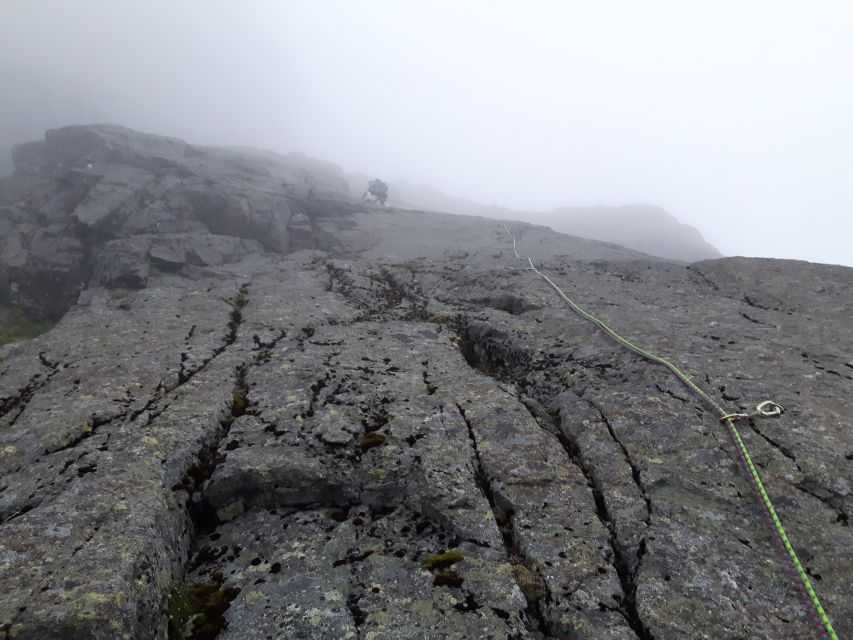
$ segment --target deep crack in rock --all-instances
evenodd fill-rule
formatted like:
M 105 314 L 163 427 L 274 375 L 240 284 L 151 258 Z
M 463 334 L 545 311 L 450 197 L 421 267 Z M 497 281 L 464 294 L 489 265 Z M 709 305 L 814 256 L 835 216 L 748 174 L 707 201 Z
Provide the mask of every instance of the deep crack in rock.
M 541 601 L 550 599 L 545 583 L 541 576 L 535 562 L 524 556 L 521 552 L 513 525 L 513 511 L 511 505 L 505 501 L 499 504 L 489 478 L 482 463 L 476 436 L 472 424 L 466 417 L 464 408 L 459 404 L 455 405 L 466 426 L 474 457 L 474 471 L 475 481 L 480 491 L 487 500 L 502 537 L 507 558 L 514 566 L 521 566 L 536 574 L 545 594 L 535 598 L 530 590 L 519 585 L 528 603 L 527 611 L 528 619 L 533 623 L 535 630 L 542 634 L 544 638 L 553 638 L 550 624 L 542 609 Z

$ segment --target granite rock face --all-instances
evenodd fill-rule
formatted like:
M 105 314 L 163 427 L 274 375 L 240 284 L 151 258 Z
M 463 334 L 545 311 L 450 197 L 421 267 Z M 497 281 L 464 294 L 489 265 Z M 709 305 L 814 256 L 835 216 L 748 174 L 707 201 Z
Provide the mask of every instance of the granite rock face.
M 550 287 L 516 260 L 504 224 L 483 218 L 356 208 L 351 201 L 328 199 L 299 213 L 304 250 L 262 252 L 257 238 L 210 232 L 204 239 L 177 229 L 111 238 L 102 251 L 149 256 L 144 274 L 105 257 L 55 328 L 32 341 L 0 347 L 0 626 L 9 638 L 222 638 L 537 638 L 542 639 L 819 638 L 775 546 L 723 425 L 665 370 L 623 350 L 566 308 Z M 506 223 L 518 246 L 576 300 L 636 342 L 675 360 L 704 388 L 733 412 L 771 398 L 787 408 L 782 417 L 741 424 L 743 436 L 840 638 L 853 632 L 853 537 L 850 533 L 853 395 L 853 269 L 786 261 L 731 258 L 683 266 L 644 258 L 621 247 L 566 237 L 532 225 Z
M 294 214 L 325 209 L 331 199 L 337 211 L 348 206 L 348 187 L 339 168 L 296 154 L 284 156 L 254 151 L 194 147 L 181 140 L 145 134 L 114 126 L 76 126 L 47 131 L 44 141 L 14 147 L 15 177 L 0 179 L 0 302 L 22 307 L 33 319 L 58 318 L 75 302 L 80 292 L 90 283 L 111 286 L 143 286 L 151 269 L 168 271 L 233 262 L 260 249 L 281 252 L 295 248 L 287 228 Z

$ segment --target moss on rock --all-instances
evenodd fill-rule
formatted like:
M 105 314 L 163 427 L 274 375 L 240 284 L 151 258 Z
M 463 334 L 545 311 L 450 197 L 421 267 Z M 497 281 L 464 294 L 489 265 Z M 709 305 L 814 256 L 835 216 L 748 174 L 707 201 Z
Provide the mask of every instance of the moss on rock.
M 429 570 L 438 569 L 444 569 L 463 560 L 463 554 L 456 550 L 448 550 L 448 551 L 427 557 L 423 562 L 423 567 Z
M 29 319 L 23 311 L 19 309 L 12 309 L 0 322 L 0 345 L 32 339 L 51 329 L 55 324 L 55 322 L 47 321 L 35 322 Z
M 361 446 L 364 451 L 366 451 L 372 448 L 382 445 L 386 441 L 386 436 L 377 432 L 371 432 L 364 435 L 361 442 Z
M 226 624 L 224 614 L 241 590 L 234 588 L 223 588 L 223 575 L 217 571 L 209 582 L 194 583 L 182 585 L 173 592 L 168 604 L 169 620 L 169 637 L 173 640 L 208 640 L 216 637 Z

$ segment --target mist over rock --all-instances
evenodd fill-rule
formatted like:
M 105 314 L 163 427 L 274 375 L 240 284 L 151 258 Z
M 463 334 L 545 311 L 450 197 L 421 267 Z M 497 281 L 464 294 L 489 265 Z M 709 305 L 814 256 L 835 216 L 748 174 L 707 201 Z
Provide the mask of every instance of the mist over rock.
M 679 222 L 676 218 L 661 208 L 649 205 L 636 204 L 612 207 L 597 206 L 593 207 L 562 207 L 537 217 L 537 221 L 559 231 L 619 244 L 653 255 L 686 262 L 723 257 L 721 253 L 707 242 L 696 228 Z
M 15 640 L 358 638 L 639 640 L 689 638 L 820 638 L 753 494 L 753 486 L 718 415 L 661 367 L 621 347 L 570 307 L 516 255 L 527 256 L 576 302 L 633 341 L 674 361 L 728 411 L 748 411 L 767 398 L 786 407 L 779 418 L 743 420 L 737 425 L 800 558 L 840 637 L 853 633 L 850 428 L 853 410 L 853 269 L 785 260 L 736 258 L 685 264 L 522 222 L 367 205 L 336 166 L 299 155 L 204 147 L 107 125 L 50 130 L 43 141 L 15 148 L 16 176 L 0 180 L 0 305 L 59 322 L 36 339 L 0 345 L 0 627 Z
M 689 262 L 722 257 L 721 253 L 706 241 L 696 228 L 679 222 L 675 217 L 658 207 L 640 204 L 619 206 L 561 207 L 548 212 L 530 211 L 515 211 L 501 206 L 480 204 L 469 199 L 449 196 L 430 186 L 414 184 L 406 180 L 397 180 L 389 183 L 391 201 L 398 206 L 468 215 L 478 215 L 503 219 L 523 219 L 539 225 L 544 225 L 562 233 L 618 244 L 647 254 L 668 259 Z M 353 194 L 363 193 L 370 176 L 353 173 L 347 175 Z
M 0 177 L 10 175 L 14 169 L 11 154 L 12 146 L 39 138 L 45 130 L 73 122 L 101 122 L 106 120 L 103 113 L 92 104 L 82 92 L 68 82 L 39 70 L 0 62 L 0 121 Z
M 348 198 L 348 187 L 337 167 L 296 154 L 288 156 L 192 146 L 181 140 L 139 133 L 117 126 L 71 126 L 47 132 L 43 141 L 14 146 L 15 176 L 0 180 L 0 303 L 19 305 L 33 318 L 59 318 L 88 284 L 144 286 L 151 269 L 187 271 L 234 261 L 263 250 L 283 252 L 294 248 L 288 226 L 295 213 L 322 215 L 328 201 L 339 202 Z
M 316 248 L 346 253 L 371 250 L 414 257 L 433 254 L 447 240 L 444 251 L 455 245 L 469 249 L 483 242 L 470 232 L 448 240 L 448 232 L 459 223 L 455 217 L 414 239 L 408 221 L 419 214 L 375 215 L 365 225 L 350 216 L 368 209 L 359 199 L 350 197 L 349 185 L 340 167 L 297 153 L 282 155 L 258 149 L 199 147 L 179 139 L 146 134 L 111 125 L 65 127 L 47 131 L 43 140 L 14 146 L 15 176 L 0 180 L 0 305 L 21 307 L 33 320 L 60 318 L 87 285 L 144 287 L 152 271 L 180 272 L 188 276 L 202 274 L 205 268 L 235 261 L 264 251 L 285 252 L 300 248 Z M 577 243 L 578 255 L 600 258 L 641 257 L 620 247 Z

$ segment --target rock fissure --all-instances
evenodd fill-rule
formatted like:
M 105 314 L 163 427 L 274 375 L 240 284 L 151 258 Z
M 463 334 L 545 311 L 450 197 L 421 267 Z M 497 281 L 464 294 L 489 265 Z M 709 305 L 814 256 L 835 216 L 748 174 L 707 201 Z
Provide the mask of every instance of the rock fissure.
M 190 523 L 189 547 L 191 555 L 186 559 L 184 580 L 175 586 L 170 598 L 169 612 L 199 589 L 199 584 L 189 582 L 187 577 L 191 570 L 201 568 L 207 561 L 214 560 L 201 542 L 204 537 L 212 534 L 220 523 L 216 511 L 204 498 L 204 489 L 219 464 L 223 462 L 226 454 L 221 453 L 234 421 L 245 414 L 249 403 L 246 378 L 247 366 L 241 363 L 236 370 L 236 379 L 227 415 L 220 422 L 216 433 L 211 434 L 211 442 L 200 451 L 182 483 L 173 487 L 172 491 L 183 491 L 186 495 L 186 508 Z M 177 625 L 170 621 L 169 629 L 171 640 L 214 640 L 227 625 L 224 615 L 239 590 L 223 587 L 225 579 L 221 574 L 214 573 L 210 588 L 205 588 L 204 598 L 195 604 L 204 613 L 189 615 L 183 623 Z M 216 602 L 212 617 L 205 604 L 212 605 L 215 598 Z
M 262 363 L 268 361 L 272 350 L 276 347 L 281 340 L 287 337 L 287 332 L 283 329 L 279 329 L 275 336 L 270 341 L 264 341 L 256 334 L 252 337 L 254 345 L 253 350 L 258 351 L 257 362 Z
M 772 309 L 759 301 L 754 299 L 748 295 L 744 294 L 742 297 L 742 301 L 751 307 L 764 310 L 766 311 L 771 310 L 779 310 L 777 309 Z
M 802 492 L 821 502 L 828 508 L 837 514 L 835 522 L 844 527 L 849 526 L 849 516 L 840 505 L 842 502 L 840 496 L 818 485 L 809 479 L 806 479 L 801 482 L 793 483 L 793 486 Z
M 104 427 L 108 427 L 114 424 L 118 424 L 127 418 L 128 412 L 109 415 L 101 415 L 97 414 L 90 417 L 88 421 L 84 424 L 77 435 L 73 437 L 67 442 L 55 448 L 49 448 L 44 451 L 48 454 L 70 450 L 78 446 L 84 441 L 98 433 Z
M 518 571 L 526 571 L 534 573 L 543 593 L 538 597 L 533 597 L 534 590 L 518 584 L 527 601 L 527 618 L 537 631 L 547 639 L 553 638 L 551 626 L 543 610 L 543 601 L 546 603 L 552 599 L 546 584 L 536 563 L 522 553 L 513 522 L 513 509 L 509 503 L 499 504 L 491 482 L 482 462 L 476 435 L 473 426 L 468 418 L 462 405 L 457 403 L 456 407 L 466 426 L 473 454 L 474 475 L 476 484 L 488 503 L 503 540 L 505 552 L 508 560 L 514 568 L 514 573 L 518 582 Z
M 798 470 L 802 470 L 799 464 L 797 464 L 797 459 L 793 452 L 787 447 L 773 439 L 758 427 L 754 419 L 750 419 L 749 424 L 753 432 L 755 433 L 786 458 L 793 462 Z
M 194 324 L 190 329 L 185 339 L 184 340 L 185 348 L 180 355 L 180 366 L 178 376 L 179 385 L 187 381 L 188 377 L 186 370 L 186 366 L 189 356 L 186 347 L 193 336 L 197 326 Z
M 668 395 L 674 399 L 684 403 L 689 403 L 689 399 L 683 396 L 679 395 L 673 391 L 664 387 L 659 384 L 654 384 L 655 388 L 662 393 Z
M 185 369 L 184 363 L 186 358 L 186 352 L 182 353 L 182 362 L 177 384 L 166 390 L 168 394 L 190 380 L 197 374 L 202 371 L 216 358 L 235 342 L 239 328 L 243 321 L 242 312 L 248 302 L 249 288 L 248 282 L 239 287 L 235 296 L 227 302 L 231 308 L 225 334 L 220 345 L 214 349 L 211 355 L 194 368 Z M 195 326 L 188 336 L 188 340 L 194 332 Z
M 570 439 L 559 427 L 559 414 L 554 417 L 557 436 L 567 455 L 582 472 L 588 483 L 594 499 L 597 515 L 608 531 L 609 543 L 612 553 L 610 561 L 618 577 L 622 591 L 622 597 L 619 601 L 619 611 L 634 632 L 640 640 L 654 640 L 654 636 L 649 631 L 639 614 L 636 604 L 637 581 L 642 560 L 646 551 L 645 537 L 640 540 L 636 555 L 632 558 L 624 545 L 620 542 L 618 528 L 610 513 L 604 495 L 603 488 L 595 472 L 584 460 L 577 443 Z M 650 523 L 651 502 L 646 495 L 641 483 L 639 483 L 640 490 L 646 502 L 647 512 L 646 526 Z M 621 444 L 614 434 L 611 434 L 617 444 Z M 628 457 L 627 461 L 632 465 L 632 475 L 635 468 Z M 639 470 L 635 482 L 639 480 Z M 627 450 L 622 452 L 627 456 Z
M 708 276 L 695 266 L 688 266 L 687 271 L 692 274 L 694 274 L 699 277 L 699 281 L 708 285 L 716 292 L 720 290 L 717 284 L 711 280 Z
M 645 525 L 651 526 L 652 507 L 652 503 L 645 486 L 641 478 L 641 470 L 630 454 L 627 448 L 622 441 L 617 435 L 609 419 L 601 407 L 592 400 L 585 400 L 599 415 L 611 438 L 618 446 L 622 452 L 625 461 L 631 469 L 631 476 L 645 503 L 646 507 L 646 512 Z M 639 557 L 638 559 L 638 568 L 639 566 Z
M 39 362 L 48 370 L 45 374 L 39 373 L 33 375 L 24 387 L 20 388 L 15 395 L 0 399 L 0 421 L 14 410 L 18 410 L 18 412 L 13 418 L 10 425 L 14 425 L 17 420 L 35 394 L 49 383 L 52 377 L 58 373 L 60 364 L 48 361 L 44 353 L 42 352 L 38 354 Z
M 755 319 L 744 312 L 738 312 L 742 317 L 752 323 L 763 326 L 771 326 L 766 323 L 760 320 Z
M 594 500 L 597 515 L 608 531 L 612 554 L 610 561 L 619 579 L 623 594 L 620 603 L 619 612 L 640 640 L 653 640 L 654 636 L 641 618 L 636 603 L 636 595 L 641 564 L 647 550 L 645 536 L 638 543 L 636 554 L 631 554 L 620 540 L 617 526 L 609 512 L 602 485 L 594 469 L 584 458 L 577 443 L 561 429 L 559 412 L 550 416 L 553 425 L 542 425 L 542 418 L 528 408 L 530 414 L 543 430 L 557 438 L 570 461 L 580 470 L 586 479 Z M 463 329 L 461 349 L 469 365 L 492 377 L 501 377 L 517 383 L 530 396 L 542 395 L 542 391 L 532 387 L 526 376 L 527 371 L 537 369 L 527 359 L 511 353 L 495 354 L 488 341 L 476 341 L 470 330 Z M 601 417 L 611 438 L 620 448 L 626 463 L 630 467 L 633 480 L 645 504 L 645 525 L 650 527 L 652 508 L 651 500 L 640 478 L 640 470 L 617 435 L 601 409 L 593 401 L 585 400 Z M 602 365 L 605 371 L 613 365 Z

